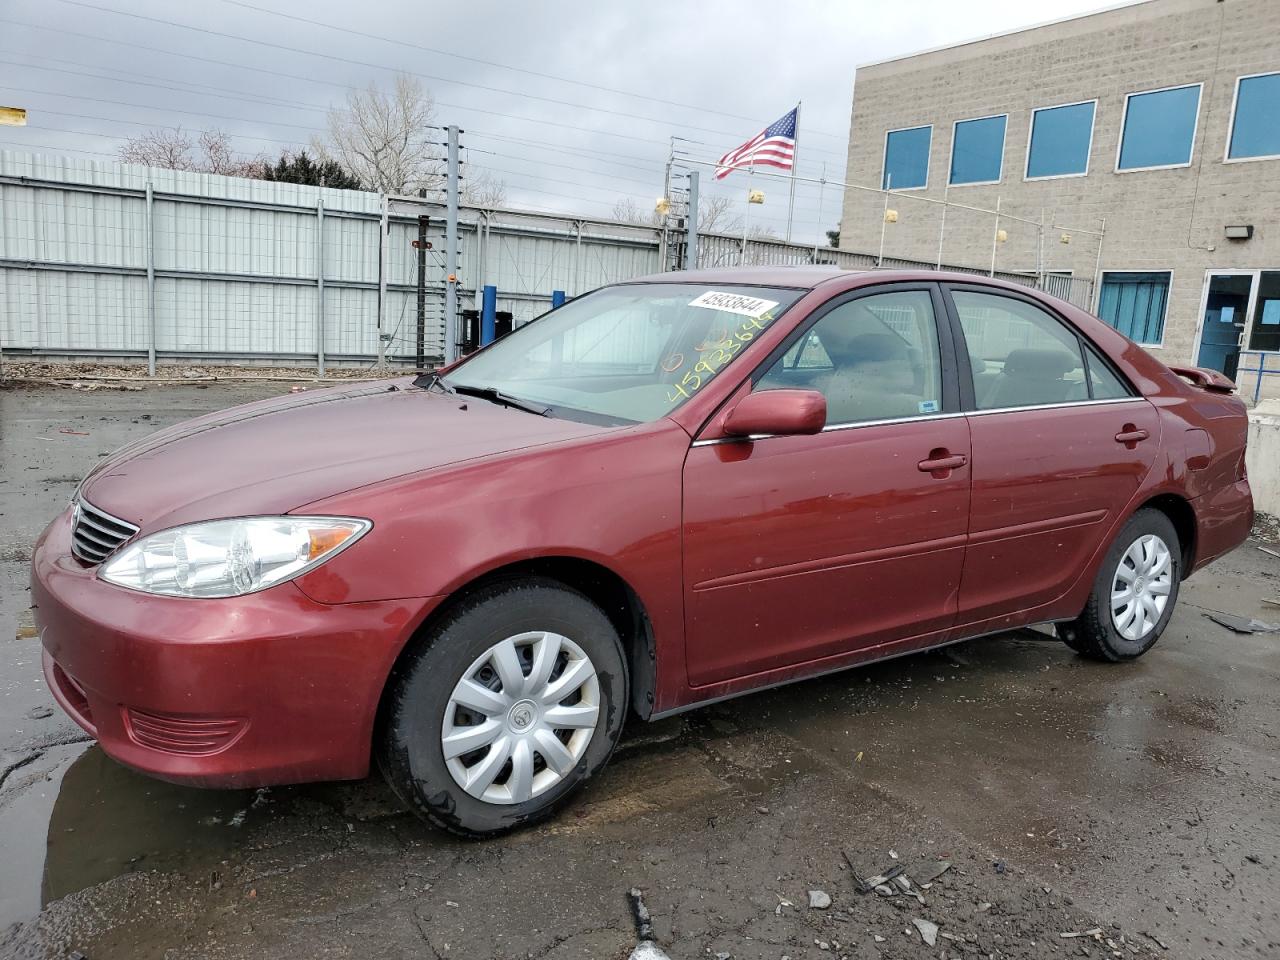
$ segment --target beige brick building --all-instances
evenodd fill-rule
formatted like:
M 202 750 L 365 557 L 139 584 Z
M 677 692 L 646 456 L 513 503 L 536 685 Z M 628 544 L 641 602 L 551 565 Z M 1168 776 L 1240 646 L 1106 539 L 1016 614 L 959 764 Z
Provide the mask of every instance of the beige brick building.
M 1237 378 L 1245 395 L 1252 397 L 1260 357 L 1280 372 L 1280 367 L 1280 255 L 1280 0 L 1149 0 L 1093 14 L 857 68 L 846 181 L 874 189 L 845 189 L 840 246 L 849 250 L 877 251 L 883 231 L 884 257 L 990 268 L 994 250 L 996 270 L 1073 276 L 1076 297 L 1169 362 L 1214 366 Z M 1280 395 L 1279 375 L 1263 379 L 1263 395 Z M 898 220 L 884 225 L 885 185 Z M 998 205 L 1004 215 L 998 225 L 989 211 Z

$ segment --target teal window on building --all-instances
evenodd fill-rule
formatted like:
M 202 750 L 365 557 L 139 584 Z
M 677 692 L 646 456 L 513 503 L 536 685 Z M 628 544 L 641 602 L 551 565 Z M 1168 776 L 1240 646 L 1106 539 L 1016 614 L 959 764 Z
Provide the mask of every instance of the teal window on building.
M 1162 344 L 1171 274 L 1167 272 L 1103 272 L 1098 316 L 1121 333 L 1141 344 Z
M 1096 101 L 1071 104 L 1039 109 L 1033 113 L 1029 148 L 1027 158 L 1026 175 L 1028 179 L 1087 174 L 1091 147 Z
M 1201 84 L 1133 94 L 1127 96 L 1117 170 L 1128 170 L 1189 165 L 1191 159 L 1199 109 Z
M 1242 77 L 1238 80 L 1228 150 L 1228 159 L 1280 158 L 1280 72 L 1262 75 Z
M 1001 179 L 1007 119 L 1005 115 L 960 121 L 955 123 L 950 168 L 950 184 L 955 185 L 986 183 L 998 183 Z
M 927 186 L 932 126 L 923 126 L 907 129 L 889 131 L 886 135 L 882 188 L 895 190 L 919 188 Z

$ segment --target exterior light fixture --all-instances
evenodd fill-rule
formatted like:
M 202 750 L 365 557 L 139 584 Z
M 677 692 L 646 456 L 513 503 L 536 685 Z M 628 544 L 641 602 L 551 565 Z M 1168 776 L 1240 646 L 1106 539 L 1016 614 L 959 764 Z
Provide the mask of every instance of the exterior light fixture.
M 1072 238 L 1070 234 L 1065 233 L 1061 234 L 1059 242 L 1064 245 L 1070 245 Z
M 1008 236 L 1006 229 L 998 229 L 996 233 L 996 241 L 999 243 L 1006 243 Z
M 1245 225 L 1226 225 L 1224 229 L 1225 237 L 1231 240 L 1247 240 L 1252 238 L 1254 230 L 1253 224 L 1247 224 Z
M 654 210 L 658 215 L 665 216 L 669 213 L 671 204 L 669 199 L 665 197 L 661 197 L 656 200 Z
M 886 209 L 884 213 L 884 223 L 897 223 L 899 219 L 898 211 L 893 209 Z
M 765 193 L 761 190 L 753 189 L 748 191 L 748 203 L 755 204 L 763 204 L 765 200 Z

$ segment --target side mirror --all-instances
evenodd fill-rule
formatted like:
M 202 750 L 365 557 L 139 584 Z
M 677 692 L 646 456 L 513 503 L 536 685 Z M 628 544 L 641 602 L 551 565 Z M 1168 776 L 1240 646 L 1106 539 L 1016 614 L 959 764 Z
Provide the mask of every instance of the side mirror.
M 825 397 L 819 391 L 799 389 L 771 389 L 749 394 L 730 411 L 724 422 L 723 429 L 726 434 L 737 437 L 748 437 L 754 435 L 809 435 L 821 432 L 826 423 L 827 406 Z

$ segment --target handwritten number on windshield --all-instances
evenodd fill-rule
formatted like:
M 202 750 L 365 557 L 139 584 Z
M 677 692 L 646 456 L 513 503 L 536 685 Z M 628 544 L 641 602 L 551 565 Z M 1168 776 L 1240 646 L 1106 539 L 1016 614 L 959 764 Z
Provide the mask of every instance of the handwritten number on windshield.
M 731 335 L 726 331 L 716 331 L 723 334 L 720 340 L 700 343 L 694 349 L 708 354 L 697 361 L 691 370 L 687 371 L 679 381 L 668 385 L 668 402 L 672 404 L 691 397 L 743 348 L 744 344 L 752 340 L 758 331 L 763 331 L 773 318 L 771 314 L 766 314 L 759 318 L 747 318 Z M 663 368 L 668 369 L 664 361 Z

